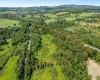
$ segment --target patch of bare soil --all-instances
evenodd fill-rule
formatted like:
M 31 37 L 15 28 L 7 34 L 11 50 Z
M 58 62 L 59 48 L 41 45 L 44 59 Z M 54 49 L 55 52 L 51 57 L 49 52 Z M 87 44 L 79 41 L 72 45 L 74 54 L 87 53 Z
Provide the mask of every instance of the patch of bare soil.
M 94 60 L 89 59 L 88 62 L 88 66 L 87 64 L 88 69 L 88 73 L 91 77 L 91 80 L 98 80 L 96 79 L 98 75 L 99 77 L 100 75 L 100 65 L 93 61 Z

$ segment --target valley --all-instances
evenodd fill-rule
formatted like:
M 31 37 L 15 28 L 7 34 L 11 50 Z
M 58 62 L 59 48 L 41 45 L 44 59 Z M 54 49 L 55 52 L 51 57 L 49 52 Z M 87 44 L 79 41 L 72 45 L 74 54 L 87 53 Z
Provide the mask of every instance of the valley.
M 30 7 L 12 8 L 14 7 L 8 8 L 0 8 L 0 80 L 100 80 L 100 23 L 100 11 L 97 6 L 93 6 L 93 10 L 91 6 L 77 5 L 70 5 L 68 8 L 68 5 L 62 5 L 64 6 L 46 7 L 47 6 L 41 7 Z

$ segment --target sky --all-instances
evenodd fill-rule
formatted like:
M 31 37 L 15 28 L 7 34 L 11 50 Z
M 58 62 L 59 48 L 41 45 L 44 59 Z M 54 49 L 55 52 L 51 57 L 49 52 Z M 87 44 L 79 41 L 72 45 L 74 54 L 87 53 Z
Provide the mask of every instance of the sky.
M 62 5 L 71 4 L 84 5 L 93 5 L 100 6 L 100 0 L 0 0 L 0 7 L 27 7 L 40 6 L 53 6 Z

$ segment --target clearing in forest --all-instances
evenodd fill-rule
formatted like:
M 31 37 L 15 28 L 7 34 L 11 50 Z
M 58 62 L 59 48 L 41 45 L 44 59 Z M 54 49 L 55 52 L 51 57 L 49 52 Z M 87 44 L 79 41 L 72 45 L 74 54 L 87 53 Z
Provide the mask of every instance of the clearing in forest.
M 17 77 L 16 72 L 17 66 L 17 62 L 19 58 L 19 56 L 14 56 L 9 59 L 11 60 L 8 60 L 8 61 L 3 69 L 0 74 L 0 80 L 16 80 Z
M 42 48 L 36 53 L 37 57 L 40 62 L 43 61 L 49 63 L 50 62 L 54 64 L 54 65 L 50 67 L 48 67 L 47 65 L 45 69 L 40 69 L 34 70 L 32 76 L 31 75 L 31 80 L 54 80 L 52 79 L 59 80 L 63 80 L 64 78 L 64 76 L 61 70 L 61 66 L 55 64 L 55 61 L 53 59 L 52 54 L 55 54 L 56 52 L 56 45 L 52 42 L 53 38 L 51 35 L 47 34 L 45 35 L 43 35 L 41 36 L 42 40 Z
M 18 21 L 14 20 L 2 19 L 0 19 L 0 28 L 4 28 L 9 26 L 13 26 L 14 24 L 18 24 Z
M 93 61 L 94 60 L 89 59 L 88 62 L 88 66 L 87 64 L 88 69 L 88 73 L 91 77 L 91 80 L 98 80 L 96 79 L 99 75 L 100 77 L 100 65 Z
M 1 56 L 7 53 L 12 46 L 12 44 L 11 39 L 7 39 L 8 44 L 5 45 L 1 45 L 0 48 L 0 56 Z

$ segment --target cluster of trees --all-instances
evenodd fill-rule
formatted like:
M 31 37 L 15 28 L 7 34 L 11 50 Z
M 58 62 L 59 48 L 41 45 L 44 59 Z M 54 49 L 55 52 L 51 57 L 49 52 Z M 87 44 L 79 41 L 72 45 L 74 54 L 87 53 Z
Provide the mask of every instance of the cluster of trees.
M 5 39 L 9 39 L 11 36 L 12 29 L 8 28 L 1 28 L 0 31 L 0 39 L 3 39 L 1 40 Z
M 100 48 L 100 42 L 99 44 L 100 39 L 98 35 L 94 35 L 91 31 L 87 31 L 83 29 L 75 30 L 74 33 L 69 31 L 64 31 L 64 28 L 72 27 L 73 25 L 76 26 L 76 24 L 72 21 L 60 20 L 50 23 L 46 24 L 44 18 L 42 11 L 40 17 L 32 17 L 26 18 L 27 14 L 27 13 L 33 16 L 36 15 L 32 12 L 30 13 L 28 12 L 24 13 L 24 10 L 23 13 L 18 14 L 19 12 L 14 13 L 16 14 L 10 14 L 6 13 L 4 14 L 0 14 L 0 18 L 13 19 L 21 20 L 20 21 L 21 27 L 11 27 L 0 29 L 0 45 L 4 45 L 8 43 L 7 42 L 6 40 L 11 38 L 12 42 L 12 46 L 7 53 L 7 54 L 0 56 L 0 70 L 3 69 L 4 66 L 11 56 L 20 56 L 20 57 L 17 63 L 17 68 L 16 72 L 17 76 L 17 80 L 30 80 L 32 73 L 35 69 L 44 69 L 44 68 L 53 66 L 53 64 L 52 63 L 40 62 L 36 59 L 36 57 L 35 53 L 39 51 L 39 48 L 40 50 L 42 46 L 40 45 L 42 44 L 41 35 L 45 34 L 49 34 L 53 36 L 54 38 L 53 42 L 57 47 L 57 53 L 52 55 L 55 60 L 57 61 L 56 65 L 59 65 L 61 68 L 62 73 L 64 74 L 65 80 L 87 80 L 91 79 L 88 77 L 87 69 L 86 65 L 87 66 L 86 62 L 88 58 L 89 57 L 90 57 L 98 61 L 99 63 L 100 59 L 100 53 L 99 53 L 95 50 L 85 48 L 81 41 L 86 42 L 86 43 L 94 46 Z M 53 68 L 53 70 L 52 74 L 54 79 L 56 79 L 57 75 L 57 72 L 55 68 Z M 71 13 L 78 13 L 82 11 L 74 10 L 70 10 L 70 9 L 66 11 L 68 11 Z M 50 11 L 50 13 L 52 13 L 56 14 L 57 12 L 61 12 L 61 10 L 56 10 L 54 11 Z M 30 50 L 28 50 L 28 45 L 30 45 Z M 78 20 L 86 20 L 84 19 L 75 19 Z M 65 16 L 67 13 L 64 15 Z M 44 13 L 46 13 L 45 11 Z M 69 16 L 68 14 L 67 16 Z
M 0 39 L 0 45 L 4 45 L 8 43 L 7 42 L 5 39 Z
M 9 59 L 13 54 L 13 53 L 14 52 L 9 50 L 5 55 L 0 56 L 0 71 L 1 71 Z M 11 50 L 13 50 L 12 48 Z
M 33 70 L 37 68 L 40 66 L 37 66 L 33 68 L 32 66 L 35 66 L 38 62 L 38 61 L 35 56 L 35 53 L 40 49 L 41 45 L 41 34 L 42 34 L 40 30 L 39 31 L 40 26 L 42 26 L 44 22 L 43 23 L 42 19 L 38 18 L 40 19 L 36 18 L 38 19 L 31 19 L 29 20 L 31 24 L 30 28 L 29 29 L 29 35 L 30 39 L 29 37 L 29 43 L 27 44 L 30 44 L 30 49 L 27 53 L 26 57 L 27 57 L 26 62 L 26 66 L 25 70 L 26 68 L 25 73 L 25 79 L 28 80 L 29 80 L 31 76 L 33 71 L 35 71 Z M 38 23 L 39 23 L 39 24 L 38 25 Z
M 64 41 L 60 39 L 59 41 L 58 39 L 54 41 L 57 41 L 56 44 L 58 47 L 58 55 L 56 56 L 58 56 L 57 60 L 58 62 L 62 67 L 62 72 L 64 73 L 65 77 L 65 78 L 71 80 L 69 79 L 84 80 L 88 79 L 86 66 L 87 66 L 85 61 L 88 59 L 88 56 L 86 52 L 84 52 L 84 48 L 83 50 L 80 44 L 78 44 L 74 43 L 66 38 L 66 40 Z M 60 59 L 61 57 L 61 61 Z
M 25 68 L 26 64 L 25 66 L 25 60 L 27 52 L 27 40 L 29 40 L 29 27 L 32 25 L 28 22 L 25 22 L 21 23 L 21 25 L 22 27 L 17 26 L 15 27 L 1 28 L 0 31 L 0 45 L 4 45 L 7 44 L 7 40 L 6 42 L 7 39 L 11 39 L 11 43 L 9 43 L 13 45 L 11 46 L 13 47 L 9 48 L 8 52 L 1 56 L 0 57 L 1 62 L 0 63 L 0 69 L 1 71 L 9 59 L 10 57 L 15 56 L 20 56 L 20 57 L 17 63 L 17 68 L 16 72 L 17 76 L 17 80 L 20 80 L 25 78 L 25 70 L 26 72 Z
M 7 13 L 3 14 L 5 13 L 1 14 L 0 12 L 0 19 L 9 19 L 13 20 L 17 19 L 17 18 L 16 14 L 11 14 Z
M 20 56 L 20 58 L 17 63 L 17 68 L 16 72 L 17 76 L 17 80 L 19 80 L 24 79 L 25 73 L 25 61 L 27 49 L 27 43 L 21 43 L 17 45 L 16 48 L 16 53 L 15 54 Z
M 93 29 L 91 27 L 91 30 L 87 30 L 83 28 L 79 28 L 81 29 L 75 29 L 74 35 L 78 36 L 82 41 L 90 45 L 95 47 L 100 48 L 100 41 L 99 43 L 100 39 L 99 35 L 95 34 L 94 33 Z M 95 30 L 96 30 L 96 29 L 95 28 Z
M 75 23 L 70 21 L 62 20 L 57 20 L 59 21 L 52 22 L 44 26 L 47 26 L 51 28 L 67 28 L 71 26 L 75 25 Z
M 55 25 L 57 25 L 52 23 L 53 26 L 51 27 L 43 27 L 40 29 L 44 31 L 42 32 L 48 33 L 54 36 L 54 40 L 53 40 L 57 47 L 57 51 L 56 54 L 54 54 L 52 55 L 55 60 L 56 58 L 57 64 L 58 65 L 60 65 L 62 69 L 62 71 L 65 77 L 65 80 L 69 79 L 68 80 L 74 79 L 77 80 L 77 79 L 80 80 L 89 80 L 88 73 L 87 74 L 87 69 L 86 65 L 87 66 L 86 62 L 88 58 L 88 56 L 87 52 L 84 47 L 84 46 L 80 40 L 75 38 L 75 36 L 64 31 L 65 30 L 59 29 L 63 27 L 63 25 L 61 25 L 57 28 L 55 28 Z M 48 24 L 48 26 L 52 26 L 50 25 Z M 60 22 L 57 23 L 60 24 Z
M 15 35 L 14 33 L 12 40 L 12 45 L 16 45 L 20 42 L 24 42 L 28 39 L 28 35 L 27 37 L 23 32 L 19 31 L 15 33 L 17 34 Z

